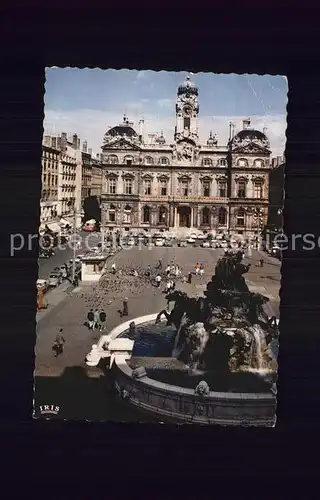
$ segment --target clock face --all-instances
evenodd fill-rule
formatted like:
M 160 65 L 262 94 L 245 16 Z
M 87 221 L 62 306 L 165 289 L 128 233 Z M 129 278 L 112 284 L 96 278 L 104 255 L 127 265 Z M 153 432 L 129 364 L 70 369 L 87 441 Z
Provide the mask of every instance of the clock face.
M 188 91 L 186 94 L 187 99 L 188 98 L 190 98 L 190 93 Z

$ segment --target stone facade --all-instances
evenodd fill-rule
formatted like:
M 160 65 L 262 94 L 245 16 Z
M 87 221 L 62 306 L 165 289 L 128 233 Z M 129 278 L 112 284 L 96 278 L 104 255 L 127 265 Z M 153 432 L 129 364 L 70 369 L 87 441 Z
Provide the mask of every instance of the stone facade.
M 133 229 L 157 231 L 167 229 L 177 232 L 185 230 L 199 229 L 214 233 L 242 234 L 250 237 L 258 234 L 266 223 L 268 216 L 268 200 L 270 157 L 270 144 L 265 134 L 250 127 L 250 120 L 243 121 L 243 130 L 229 140 L 227 145 L 219 145 L 216 136 L 211 133 L 205 145 L 200 143 L 198 125 L 198 88 L 188 78 L 178 89 L 176 105 L 176 123 L 173 140 L 169 145 L 162 133 L 146 141 L 143 132 L 144 124 L 141 119 L 138 132 L 125 115 L 122 123 L 108 130 L 104 137 L 100 158 L 103 164 L 103 174 L 101 199 L 102 209 L 102 222 L 105 227 L 112 229 Z
M 59 169 L 60 151 L 53 147 L 44 145 L 42 151 L 42 185 L 40 207 L 40 218 L 42 223 L 48 222 L 54 219 L 58 213 L 58 185 Z

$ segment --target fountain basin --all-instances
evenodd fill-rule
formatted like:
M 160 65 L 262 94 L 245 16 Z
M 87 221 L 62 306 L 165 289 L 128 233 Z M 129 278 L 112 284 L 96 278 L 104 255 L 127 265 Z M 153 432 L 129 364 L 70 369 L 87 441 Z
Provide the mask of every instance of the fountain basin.
M 204 396 L 196 394 L 194 389 L 166 383 L 152 378 L 147 374 L 138 378 L 132 375 L 135 368 L 130 367 L 130 356 L 119 353 L 114 356 L 111 372 L 116 390 L 121 398 L 134 407 L 165 420 L 178 423 L 190 423 L 226 425 L 268 426 L 274 427 L 276 419 L 276 399 L 273 393 L 252 392 L 248 393 L 238 393 L 211 391 Z M 102 336 L 97 345 L 99 352 L 103 351 L 103 346 L 112 340 L 126 333 L 132 320 L 137 326 L 155 322 L 157 314 L 152 314 L 131 320 L 119 325 L 106 336 Z

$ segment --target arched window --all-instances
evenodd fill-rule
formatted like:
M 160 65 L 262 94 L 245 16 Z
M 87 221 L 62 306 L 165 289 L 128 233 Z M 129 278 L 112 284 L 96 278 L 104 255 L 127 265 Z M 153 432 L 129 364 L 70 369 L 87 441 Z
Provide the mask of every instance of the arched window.
M 159 209 L 159 214 L 158 212 L 159 220 L 159 224 L 166 224 L 167 215 L 167 211 L 166 207 L 162 206 L 160 206 Z
M 257 159 L 254 161 L 254 165 L 256 168 L 260 168 L 264 166 L 264 164 L 263 160 L 259 159 Z
M 204 207 L 202 211 L 202 224 L 205 225 L 210 225 L 210 211 L 208 207 Z
M 161 157 L 159 161 L 160 165 L 168 165 L 169 163 L 169 162 L 168 158 L 164 157 Z
M 212 160 L 209 158 L 204 158 L 203 163 L 203 165 L 208 166 L 212 166 Z
M 124 209 L 123 219 L 124 223 L 131 223 L 131 206 L 127 204 Z
M 129 166 L 131 166 L 133 163 L 133 158 L 130 154 L 129 156 L 125 156 L 124 159 L 124 163 Z
M 150 223 L 150 207 L 148 206 L 144 206 L 143 211 L 143 223 Z
M 248 164 L 246 159 L 242 158 L 240 158 L 239 160 L 238 158 L 237 165 L 240 167 L 246 167 Z
M 153 165 L 154 163 L 154 161 L 152 157 L 149 156 L 145 158 L 145 164 L 148 165 Z
M 220 159 L 219 161 L 219 165 L 222 166 L 226 166 L 227 164 L 227 163 L 226 159 Z
M 109 158 L 109 162 L 112 164 L 116 164 L 118 163 L 118 159 L 117 155 L 110 155 Z
M 225 226 L 227 222 L 227 212 L 225 208 L 221 207 L 219 210 L 218 215 L 218 224 L 222 226 Z
M 245 210 L 242 208 L 240 208 L 237 213 L 236 220 L 236 225 L 239 227 L 245 227 Z

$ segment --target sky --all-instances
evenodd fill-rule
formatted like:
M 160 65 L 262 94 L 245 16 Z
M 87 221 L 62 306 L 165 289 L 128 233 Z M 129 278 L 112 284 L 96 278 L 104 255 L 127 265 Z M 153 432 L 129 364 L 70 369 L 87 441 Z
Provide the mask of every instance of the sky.
M 173 141 L 175 121 L 175 105 L 178 87 L 185 79 L 188 73 L 184 72 L 85 69 L 52 67 L 46 69 L 44 135 L 58 135 L 65 131 L 70 138 L 75 132 L 82 141 L 86 140 L 94 154 L 100 153 L 104 135 L 109 128 L 121 122 L 124 114 L 134 123 L 137 131 L 140 118 L 145 119 L 145 134 L 163 132 L 168 144 Z M 210 131 L 216 134 L 220 145 L 225 145 L 228 139 L 230 121 L 236 125 L 235 132 L 242 130 L 242 120 L 251 117 L 251 127 L 261 130 L 266 126 L 273 156 L 282 156 L 285 148 L 286 112 L 288 85 L 286 76 L 197 73 L 190 76 L 199 89 L 199 133 L 201 142 L 206 142 Z

